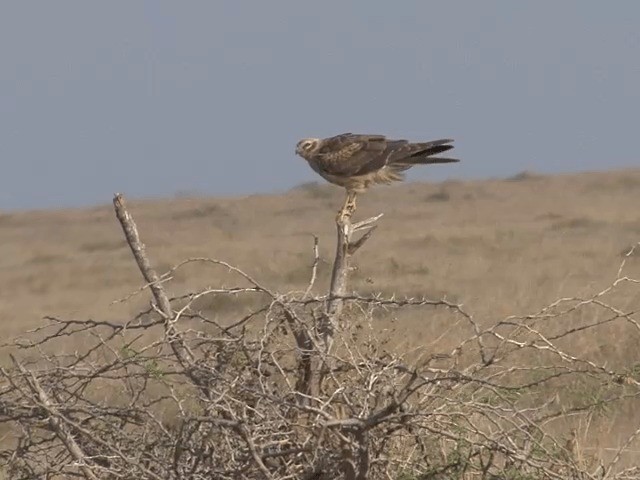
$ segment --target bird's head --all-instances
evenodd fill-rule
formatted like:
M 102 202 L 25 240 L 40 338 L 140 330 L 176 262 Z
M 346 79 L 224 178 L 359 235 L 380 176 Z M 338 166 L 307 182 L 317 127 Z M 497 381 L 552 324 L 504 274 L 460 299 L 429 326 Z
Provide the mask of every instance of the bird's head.
M 296 146 L 296 154 L 306 159 L 310 158 L 314 153 L 316 153 L 320 146 L 320 139 L 316 138 L 306 138 L 299 141 Z

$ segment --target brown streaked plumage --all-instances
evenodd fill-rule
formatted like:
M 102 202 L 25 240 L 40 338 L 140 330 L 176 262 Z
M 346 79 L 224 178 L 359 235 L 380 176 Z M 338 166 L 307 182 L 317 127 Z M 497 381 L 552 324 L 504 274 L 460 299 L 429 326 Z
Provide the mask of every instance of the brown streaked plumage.
M 373 135 L 345 133 L 324 139 L 314 138 L 306 138 L 299 141 L 296 147 L 296 153 L 307 161 L 313 170 L 329 182 L 344 187 L 347 193 L 345 203 L 339 215 L 350 215 L 355 209 L 355 200 L 358 193 L 363 193 L 371 186 L 377 184 L 387 184 L 404 179 L 404 171 L 415 165 L 424 164 L 455 163 L 457 159 L 432 156 L 453 149 L 452 139 L 442 139 L 426 142 L 412 143 L 403 139 L 388 139 L 382 135 Z

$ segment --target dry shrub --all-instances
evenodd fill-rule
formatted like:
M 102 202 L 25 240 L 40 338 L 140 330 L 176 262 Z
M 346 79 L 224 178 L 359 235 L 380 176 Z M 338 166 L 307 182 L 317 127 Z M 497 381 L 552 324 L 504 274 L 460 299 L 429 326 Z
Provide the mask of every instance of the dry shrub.
M 438 299 L 335 293 L 336 268 L 348 274 L 348 257 L 358 248 L 348 241 L 343 252 L 347 260 L 337 254 L 331 291 L 325 296 L 311 296 L 319 262 L 317 243 L 307 291 L 282 294 L 254 280 L 250 275 L 217 259 L 196 258 L 180 263 L 161 278 L 153 272 L 128 212 L 122 206 L 118 215 L 153 300 L 148 308 L 130 320 L 119 323 L 49 318 L 49 323 L 16 342 L 21 358 L 13 357 L 13 367 L 1 369 L 0 422 L 11 429 L 0 455 L 11 479 L 51 478 L 228 479 L 531 479 L 615 479 L 638 478 L 640 471 L 634 464 L 640 425 L 627 425 L 628 434 L 615 451 L 593 451 L 588 443 L 594 431 L 615 420 L 612 416 L 629 408 L 640 394 L 640 370 L 637 363 L 597 361 L 580 348 L 582 335 L 603 335 L 614 328 L 636 343 L 640 337 L 638 305 L 613 303 L 639 293 L 640 280 L 627 276 L 624 262 L 610 287 L 586 298 L 563 298 L 532 315 L 507 317 L 482 328 L 462 306 Z M 453 345 L 436 341 L 409 351 L 390 344 L 390 331 L 381 331 L 376 318 L 400 313 L 408 309 L 419 310 L 427 323 L 436 315 L 464 333 L 462 341 Z M 162 284 L 185 266 L 212 265 L 230 270 L 238 278 L 236 287 L 210 288 L 168 299 Z M 71 354 L 60 354 L 56 347 L 67 338 L 84 338 L 83 348 Z M 252 309 L 230 320 L 218 318 L 216 308 L 231 312 L 236 303 Z M 581 315 L 581 323 L 565 319 Z M 629 250 L 623 260 L 631 258 L 636 250 Z

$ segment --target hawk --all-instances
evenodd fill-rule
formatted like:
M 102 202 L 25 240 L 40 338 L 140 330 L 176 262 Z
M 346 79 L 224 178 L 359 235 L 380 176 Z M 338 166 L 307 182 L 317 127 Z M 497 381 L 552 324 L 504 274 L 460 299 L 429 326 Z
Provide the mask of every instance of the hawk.
M 346 199 L 338 216 L 349 216 L 355 211 L 357 194 L 365 192 L 370 186 L 377 184 L 387 184 L 404 179 L 404 172 L 415 165 L 427 164 L 454 163 L 460 161 L 457 159 L 432 156 L 453 149 L 452 139 L 442 139 L 425 142 L 413 143 L 403 139 L 389 139 L 382 135 L 344 133 L 328 138 L 306 138 L 299 141 L 296 147 L 296 154 L 305 159 L 313 170 L 329 182 L 346 188 Z

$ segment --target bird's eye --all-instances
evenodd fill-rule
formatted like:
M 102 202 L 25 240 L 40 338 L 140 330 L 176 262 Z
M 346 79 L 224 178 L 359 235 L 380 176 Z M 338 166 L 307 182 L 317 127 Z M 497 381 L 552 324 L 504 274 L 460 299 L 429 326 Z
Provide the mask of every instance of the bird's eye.
M 313 146 L 313 142 L 305 142 L 304 146 L 303 144 L 303 149 L 306 150 L 310 150 Z

